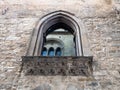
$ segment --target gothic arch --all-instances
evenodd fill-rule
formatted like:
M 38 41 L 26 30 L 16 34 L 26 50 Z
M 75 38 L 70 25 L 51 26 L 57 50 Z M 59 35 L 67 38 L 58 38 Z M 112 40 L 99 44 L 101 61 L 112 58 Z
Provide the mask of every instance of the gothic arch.
M 39 56 L 42 50 L 43 40 L 45 36 L 46 36 L 49 29 L 49 28 L 58 23 L 63 23 L 68 26 L 69 30 L 76 36 L 75 40 L 76 44 L 76 49 L 77 47 L 76 52 L 77 56 L 83 56 L 84 52 L 86 52 L 84 48 L 83 41 L 85 40 L 82 40 L 80 25 L 81 25 L 78 21 L 78 19 L 72 14 L 68 12 L 64 11 L 63 11 L 59 10 L 61 11 L 56 11 L 48 14 L 42 17 L 37 24 L 33 31 L 31 39 L 27 53 L 27 56 Z M 65 25 L 63 25 L 61 26 L 64 28 L 67 28 L 63 26 Z M 87 44 L 86 42 L 85 44 Z M 87 51 L 89 51 L 88 49 Z

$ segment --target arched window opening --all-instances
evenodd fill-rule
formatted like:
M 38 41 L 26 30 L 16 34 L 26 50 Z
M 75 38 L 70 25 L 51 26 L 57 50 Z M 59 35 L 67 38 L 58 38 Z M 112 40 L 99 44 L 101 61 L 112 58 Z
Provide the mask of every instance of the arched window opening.
M 74 31 L 71 29 L 73 28 L 71 28 L 67 25 L 63 23 L 58 23 L 54 25 L 49 28 L 46 32 L 45 34 L 44 32 L 44 37 L 43 42 L 44 40 L 43 46 L 47 47 L 47 48 L 51 47 L 58 48 L 56 47 L 64 48 L 64 49 L 64 53 L 62 55 L 61 52 L 63 52 L 63 51 L 59 52 L 58 51 L 56 52 L 60 54 L 60 55 L 57 54 L 57 56 L 73 56 L 77 56 L 75 45 L 77 45 L 74 43 L 77 43 L 73 41 L 73 40 L 75 36 L 74 35 Z M 52 40 L 49 40 L 50 39 Z
M 56 11 L 43 16 L 37 24 L 33 31 L 29 47 L 27 53 L 25 57 L 22 57 L 23 63 L 22 65 L 25 66 L 22 68 L 27 70 L 24 71 L 26 75 L 73 75 L 71 76 L 83 75 L 85 76 L 92 75 L 92 62 L 93 56 L 92 58 L 85 30 L 84 25 L 82 22 L 82 20 L 77 20 L 80 18 L 76 18 L 75 15 L 65 11 L 63 11 L 59 10 L 61 11 Z M 42 56 L 51 56 L 49 57 L 40 57 Z M 61 56 L 59 57 L 53 57 L 55 56 Z M 82 65 L 84 67 L 79 67 Z M 52 71 L 48 70 L 51 69 Z M 58 61 L 58 62 L 55 61 L 59 60 Z M 62 65 L 63 67 L 60 66 Z M 32 65 L 31 63 L 32 61 Z M 46 66 L 47 64 L 47 68 Z M 87 66 L 87 70 L 86 68 Z
M 48 56 L 54 56 L 55 54 L 54 55 L 55 51 L 54 53 L 54 48 L 51 47 L 48 52 Z
M 61 56 L 62 54 L 62 52 L 60 47 L 59 46 L 56 50 L 55 56 Z
M 47 49 L 44 47 L 41 53 L 42 56 L 47 56 Z
M 42 17 L 38 23 L 37 24 L 33 33 L 29 47 L 27 52 L 27 56 L 40 56 L 42 52 L 44 46 L 47 40 L 47 36 L 50 36 L 48 35 L 55 33 L 53 34 L 58 33 L 57 29 L 64 29 L 64 33 L 60 31 L 60 32 L 63 36 L 65 33 L 65 32 L 69 32 L 74 40 L 72 38 L 72 43 L 74 43 L 74 45 L 72 47 L 74 47 L 74 49 L 68 49 L 71 47 L 67 47 L 69 48 L 66 50 L 70 50 L 69 51 L 63 50 L 67 52 L 64 53 L 68 53 L 73 51 L 75 52 L 68 55 L 65 55 L 61 54 L 64 56 L 89 56 L 91 52 L 90 51 L 89 47 L 87 46 L 89 46 L 86 37 L 87 39 L 85 31 L 82 22 L 78 22 L 80 21 L 72 14 L 68 12 L 64 11 L 59 10 L 61 11 L 56 11 L 48 14 Z M 68 45 L 66 46 L 71 46 L 72 45 Z M 67 39 L 66 42 L 67 44 Z M 69 37 L 68 38 L 69 40 Z
M 59 35 L 58 38 L 54 38 L 58 35 L 52 36 L 54 35 L 49 35 L 46 37 L 46 41 L 44 43 L 43 47 L 49 48 L 47 49 L 50 50 L 52 49 L 50 48 L 54 48 L 55 49 L 59 47 L 62 48 L 64 47 L 64 45 L 62 41 L 60 40 L 59 39 Z M 48 55 L 46 56 L 50 56 L 49 53 L 49 52 L 48 50 Z M 51 55 L 54 56 L 56 51 L 54 51 L 54 55 Z M 61 49 L 63 50 L 65 49 Z M 52 37 L 52 38 L 51 39 L 51 37 Z

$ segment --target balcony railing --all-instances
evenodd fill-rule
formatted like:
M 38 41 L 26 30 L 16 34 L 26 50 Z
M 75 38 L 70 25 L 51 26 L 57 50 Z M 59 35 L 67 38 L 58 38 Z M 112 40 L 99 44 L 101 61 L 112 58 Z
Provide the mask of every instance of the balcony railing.
M 23 56 L 22 59 L 22 69 L 26 76 L 27 75 L 35 75 L 50 76 L 60 75 L 63 76 L 80 76 L 78 75 L 87 76 L 91 76 L 92 74 L 92 63 L 93 57 L 86 57 L 80 56 L 82 57 L 72 56 L 54 57 L 34 56 Z

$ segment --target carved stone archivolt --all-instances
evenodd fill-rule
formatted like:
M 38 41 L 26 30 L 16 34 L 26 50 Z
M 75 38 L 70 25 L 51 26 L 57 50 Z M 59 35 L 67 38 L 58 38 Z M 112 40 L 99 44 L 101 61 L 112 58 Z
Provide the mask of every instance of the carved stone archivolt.
M 71 56 L 67 57 L 51 57 L 35 56 L 23 56 L 22 59 L 23 67 L 22 65 L 23 69 L 22 67 L 24 73 L 26 74 L 24 75 L 45 75 L 43 76 L 47 75 L 46 76 L 58 75 L 67 76 L 65 75 L 76 76 L 80 75 L 84 76 L 88 76 L 92 75 L 92 57 L 69 57 Z

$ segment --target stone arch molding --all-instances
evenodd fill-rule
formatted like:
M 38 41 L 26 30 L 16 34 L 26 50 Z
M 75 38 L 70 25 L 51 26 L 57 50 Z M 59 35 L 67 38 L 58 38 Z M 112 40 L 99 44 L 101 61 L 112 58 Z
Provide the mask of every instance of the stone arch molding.
M 42 17 L 38 22 L 36 26 L 33 31 L 30 42 L 27 53 L 26 52 L 26 56 L 40 56 L 40 54 L 42 50 L 43 40 L 46 35 L 46 33 L 49 28 L 57 23 L 61 22 L 67 25 L 73 30 L 73 34 L 74 34 L 76 38 L 75 37 L 76 47 L 76 55 L 79 56 L 91 56 L 90 50 L 88 46 L 89 46 L 88 43 L 86 35 L 86 31 L 83 24 L 81 20 L 76 17 L 75 16 L 74 14 L 64 11 L 59 10 L 59 11 L 52 12 Z

